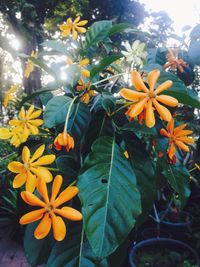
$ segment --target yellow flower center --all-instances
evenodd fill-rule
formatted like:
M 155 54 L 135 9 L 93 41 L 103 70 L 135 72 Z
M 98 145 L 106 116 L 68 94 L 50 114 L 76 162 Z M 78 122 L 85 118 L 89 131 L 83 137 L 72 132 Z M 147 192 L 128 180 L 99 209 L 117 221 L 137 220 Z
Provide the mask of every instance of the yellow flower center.
M 24 163 L 24 167 L 27 169 L 31 168 L 30 167 L 30 164 L 28 163 Z
M 50 203 L 46 205 L 46 211 L 50 212 L 49 213 L 53 212 L 54 208 L 54 206 Z
M 153 92 L 149 92 L 148 94 L 149 98 L 155 98 L 156 96 L 157 95 Z

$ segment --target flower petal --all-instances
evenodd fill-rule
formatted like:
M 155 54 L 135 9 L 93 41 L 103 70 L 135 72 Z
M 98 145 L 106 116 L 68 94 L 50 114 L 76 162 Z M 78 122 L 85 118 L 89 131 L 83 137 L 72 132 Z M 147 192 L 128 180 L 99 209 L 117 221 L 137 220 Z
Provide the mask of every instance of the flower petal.
M 32 206 L 39 206 L 44 207 L 47 205 L 36 196 L 32 193 L 27 191 L 23 191 L 22 193 L 21 191 L 21 196 L 24 201 L 28 204 Z
M 36 161 L 31 164 L 33 166 L 48 165 L 49 165 L 55 161 L 55 155 L 51 154 L 50 155 L 46 155 L 41 157 Z
M 0 139 L 1 139 L 5 140 L 11 138 L 12 134 L 9 129 L 5 128 L 0 128 Z
M 35 152 L 32 157 L 30 161 L 30 163 L 31 163 L 40 157 L 41 157 L 44 151 L 45 147 L 45 145 L 41 145 Z
M 74 186 L 70 186 L 65 189 L 65 190 L 61 192 L 57 198 L 54 203 L 54 207 L 56 208 L 66 202 L 70 200 L 77 195 L 79 191 L 78 187 Z
M 18 173 L 20 174 L 16 175 L 13 181 L 13 188 L 18 188 L 25 184 L 25 183 L 27 179 L 27 173 L 25 172 L 21 172 L 23 173 Z
M 28 163 L 28 162 L 30 158 L 30 151 L 28 147 L 26 146 L 24 146 L 22 152 L 22 160 L 24 163 Z
M 55 177 L 53 182 L 52 189 L 51 200 L 49 201 L 54 202 L 60 190 L 63 180 L 62 176 L 60 175 L 56 175 L 56 177 Z
M 83 67 L 81 66 L 87 66 L 89 63 L 89 59 L 88 58 L 84 58 L 86 59 L 82 59 L 79 63 L 79 66 Z
M 145 84 L 144 83 L 140 74 L 140 73 L 136 71 L 132 71 L 131 76 L 131 80 L 133 85 L 137 90 L 141 91 L 141 90 L 145 92 L 145 93 L 149 93 L 149 91 Z
M 39 178 L 38 181 L 37 185 L 37 189 L 39 193 L 42 197 L 44 199 L 45 203 L 49 203 L 49 200 L 47 188 L 45 181 L 41 178 Z
M 88 20 L 83 20 L 77 23 L 75 24 L 78 26 L 85 26 L 88 22 Z
M 124 98 L 126 99 L 134 102 L 139 100 L 139 99 L 143 98 L 147 96 L 147 94 L 145 93 L 134 91 L 130 89 L 122 88 L 120 91 L 120 95 Z
M 152 128 L 155 124 L 155 120 L 154 111 L 152 106 L 152 102 L 150 99 L 147 104 L 146 110 L 145 121 L 147 127 Z
M 178 126 L 174 129 L 174 135 L 176 135 L 187 126 L 187 124 L 183 124 Z
M 36 174 L 37 177 L 44 179 L 45 182 L 48 183 L 52 181 L 53 177 L 51 173 L 47 168 L 43 167 L 31 167 L 30 170 L 35 174 Z
M 34 119 L 40 116 L 42 112 L 42 110 L 38 110 L 34 112 L 29 116 L 29 120 Z
M 182 142 L 180 141 L 175 140 L 175 144 L 182 150 L 186 152 L 189 152 L 189 147 Z
M 179 141 L 189 144 L 193 144 L 194 143 L 194 139 L 193 138 L 185 137 L 187 136 L 182 136 L 178 138 L 175 140 Z
M 176 149 L 173 142 L 172 144 L 171 142 L 170 147 L 168 152 L 167 152 L 170 159 L 172 160 L 176 152 Z
M 154 106 L 163 120 L 168 121 L 170 121 L 172 118 L 170 111 L 165 107 L 159 104 L 156 100 L 157 99 L 153 99 L 152 101 Z
M 170 80 L 168 80 L 159 85 L 155 91 L 155 95 L 156 93 L 157 95 L 163 91 L 169 88 L 173 85 L 173 82 Z
M 45 122 L 41 119 L 33 119 L 35 120 L 32 119 L 28 121 L 29 123 L 30 124 L 38 127 L 39 126 L 40 126 Z
M 137 103 L 130 109 L 129 116 L 131 117 L 135 117 L 140 114 L 143 110 L 145 106 L 148 99 L 149 98 L 145 98 L 141 100 Z
M 172 119 L 167 123 L 167 127 L 166 128 L 169 132 L 172 137 L 174 130 L 174 119 Z
M 38 220 L 42 218 L 43 214 L 45 211 L 45 210 L 43 207 L 42 209 L 36 210 L 28 213 L 21 217 L 19 223 L 23 225 L 24 224 L 28 224 Z
M 163 136 L 170 138 L 170 134 L 163 128 L 160 130 L 160 134 Z
M 61 241 L 65 238 L 66 234 L 66 227 L 64 222 L 62 218 L 58 216 L 57 216 L 53 213 L 51 213 L 52 225 L 54 237 L 57 241 Z
M 178 100 L 175 98 L 170 96 L 164 95 L 158 95 L 160 96 L 156 96 L 156 100 L 168 106 L 173 107 L 177 106 L 178 104 Z
M 34 109 L 34 105 L 31 105 L 27 111 L 26 114 L 26 118 L 30 119 L 29 118 L 29 116 L 33 113 Z
M 80 33 L 84 33 L 88 30 L 85 29 L 87 28 L 81 27 L 76 26 L 76 30 Z
M 80 16 L 79 16 L 75 18 L 74 23 L 75 24 L 79 22 L 80 20 Z
M 51 218 L 49 217 L 49 213 L 46 213 L 37 227 L 34 232 L 34 235 L 36 239 L 41 239 L 47 236 L 50 231 L 51 227 Z
M 33 135 L 37 135 L 39 132 L 38 127 L 36 127 L 36 126 L 31 124 L 29 120 L 27 123 L 27 126 L 30 131 Z
M 24 166 L 21 162 L 15 161 L 13 161 L 9 163 L 7 167 L 10 171 L 16 173 L 20 173 L 24 171 L 25 170 Z
M 27 173 L 27 179 L 25 189 L 26 187 L 26 191 L 33 192 L 34 192 L 36 185 L 36 176 L 34 175 L 28 170 Z
M 82 214 L 77 210 L 73 208 L 69 207 L 64 207 L 61 209 L 55 209 L 55 211 L 54 212 L 59 215 L 63 217 L 73 221 L 77 221 L 82 220 Z
M 189 135 L 193 133 L 193 131 L 191 130 L 182 130 L 178 132 L 175 136 L 177 137 Z
M 150 90 L 150 92 L 153 92 L 158 78 L 159 78 L 160 74 L 160 71 L 157 69 L 156 69 L 152 71 L 148 74 L 148 82 Z

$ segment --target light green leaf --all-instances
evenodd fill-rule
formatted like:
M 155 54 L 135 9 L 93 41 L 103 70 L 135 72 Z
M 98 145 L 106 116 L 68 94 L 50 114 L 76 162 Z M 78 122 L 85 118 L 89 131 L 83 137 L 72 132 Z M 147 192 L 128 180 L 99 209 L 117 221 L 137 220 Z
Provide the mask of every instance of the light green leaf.
M 68 53 L 68 51 L 66 45 L 65 45 L 62 43 L 56 40 L 48 40 L 44 42 L 41 44 L 44 48 L 45 47 L 52 49 L 52 51 L 55 51 L 61 53 L 59 54 L 67 55 Z
M 45 127 L 50 128 L 51 128 L 65 122 L 67 111 L 72 100 L 72 99 L 66 96 L 55 96 L 48 102 L 45 109 L 44 114 Z
M 101 137 L 92 145 L 91 152 L 84 162 L 82 173 L 78 178 L 78 186 L 80 190 L 79 196 L 82 204 L 82 211 L 84 219 L 84 226 L 88 240 L 94 252 L 98 258 L 105 258 L 116 250 L 119 245 L 123 242 L 134 225 L 136 218 L 141 213 L 140 194 L 136 186 L 136 182 L 135 175 L 128 160 L 124 156 L 123 152 L 115 142 L 115 139 L 111 137 Z
M 85 40 L 85 45 L 86 49 L 87 49 L 101 41 L 102 41 L 107 37 L 112 26 L 112 21 L 106 20 L 101 20 L 103 21 L 99 21 L 92 24 L 89 29 L 86 33 Z
M 108 66 L 112 63 L 121 58 L 123 56 L 117 55 L 113 55 L 108 57 L 103 58 L 100 62 L 91 69 L 90 74 L 90 80 L 92 81 L 93 78 L 102 71 Z

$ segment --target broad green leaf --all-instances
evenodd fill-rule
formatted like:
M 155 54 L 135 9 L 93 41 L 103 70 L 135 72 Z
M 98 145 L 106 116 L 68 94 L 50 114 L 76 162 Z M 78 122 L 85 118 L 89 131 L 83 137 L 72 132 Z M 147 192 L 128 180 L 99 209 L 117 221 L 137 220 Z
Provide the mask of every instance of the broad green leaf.
M 54 127 L 62 123 L 64 123 L 65 119 L 66 119 L 67 111 L 72 100 L 72 99 L 66 96 L 55 96 L 48 102 L 45 109 L 44 114 L 45 127 L 50 128 Z
M 81 74 L 81 70 L 79 66 L 77 65 L 72 65 L 68 67 L 68 69 L 67 67 L 65 71 L 66 75 L 66 84 L 71 85 L 69 86 L 73 86 L 76 85 L 80 78 Z
M 140 139 L 136 137 L 132 134 L 126 134 L 124 137 L 127 150 L 128 151 L 129 159 L 132 165 L 137 178 L 138 188 L 139 189 L 141 194 L 142 209 L 142 213 L 138 218 L 136 223 L 140 224 L 145 221 L 146 218 L 149 214 L 153 206 L 155 196 L 156 192 L 156 183 L 155 170 L 152 161 L 148 152 L 145 147 L 145 145 Z
M 34 231 L 38 224 L 38 222 L 36 222 L 29 224 L 26 228 L 24 238 L 24 248 L 26 256 L 28 261 L 31 265 L 32 267 L 36 267 L 39 265 L 46 263 L 47 260 L 49 256 L 49 254 L 53 246 L 53 242 L 54 242 L 50 237 L 50 235 L 49 234 L 46 238 L 39 240 L 34 237 Z
M 78 173 L 78 168 L 76 161 L 71 156 L 67 155 L 63 155 L 61 156 L 56 158 L 56 164 L 60 172 L 61 172 L 68 178 L 77 177 Z
M 57 40 L 48 40 L 44 42 L 41 44 L 44 48 L 45 47 L 52 49 L 52 50 L 60 53 L 61 54 L 67 55 L 68 53 L 68 51 L 66 45 L 65 45 Z
M 90 74 L 90 80 L 91 80 L 98 74 L 102 71 L 108 66 L 112 63 L 121 58 L 123 56 L 117 55 L 111 55 L 113 56 L 105 57 L 96 65 L 91 69 Z
M 200 63 L 200 40 L 195 40 L 197 41 L 192 42 L 189 47 L 188 53 L 189 59 L 193 64 L 195 64 L 199 65 Z
M 128 160 L 124 156 L 123 152 L 115 142 L 115 139 L 111 137 L 101 137 L 95 141 L 91 148 L 91 152 L 86 159 L 84 163 L 81 175 L 78 178 L 78 186 L 80 190 L 79 196 L 82 204 L 82 211 L 84 219 L 84 226 L 87 238 L 94 252 L 98 258 L 105 258 L 115 251 L 120 244 L 124 241 L 128 234 L 135 224 L 136 218 L 141 213 L 140 194 L 136 186 L 136 182 L 135 175 Z
M 102 41 L 107 37 L 112 26 L 112 21 L 106 20 L 101 20 L 103 21 L 99 21 L 92 24 L 86 33 L 85 40 L 85 45 L 86 49 L 87 49 L 101 41 Z
M 162 66 L 166 63 L 166 54 L 167 50 L 166 49 L 156 48 L 151 48 L 150 50 L 149 48 L 147 60 L 147 64 L 158 64 Z
M 90 246 L 84 235 L 81 231 L 81 227 L 77 226 L 75 227 L 69 227 L 67 236 L 64 241 L 60 242 L 58 242 L 54 245 L 47 263 L 47 267 L 108 267 L 106 259 L 101 262 L 99 264 L 92 250 Z
M 161 72 L 160 79 L 159 77 L 158 81 L 160 84 L 167 80 L 171 80 L 173 83 L 172 87 L 171 87 L 163 92 L 163 94 L 169 95 L 172 96 L 177 99 L 180 103 L 192 106 L 192 107 L 200 109 L 200 101 L 197 94 L 196 94 L 194 90 L 190 89 L 188 89 L 180 79 L 175 75 L 171 73 L 167 72 Z
M 91 114 L 89 109 L 87 105 L 80 102 L 76 104 L 74 104 L 72 114 L 71 112 L 70 119 L 68 125 L 68 131 L 73 134 L 72 135 L 77 137 L 77 139 L 81 140 L 84 136 L 84 135 L 87 130 L 90 123 L 91 118 Z
M 113 112 L 114 112 L 116 104 L 116 99 L 111 95 L 112 96 L 107 95 L 103 95 L 102 98 L 102 106 L 107 113 L 110 114 Z
M 128 29 L 132 29 L 133 27 L 133 25 L 128 23 L 121 23 L 113 25 L 111 29 L 109 31 L 109 35 L 113 35 L 114 34 L 123 32 L 127 30 Z
M 182 165 L 181 164 L 177 165 L 171 165 L 166 163 L 162 165 L 163 170 L 162 173 L 165 177 L 171 186 L 178 195 L 182 205 L 184 207 L 189 196 L 190 196 L 189 181 L 190 174 L 186 168 Z
M 146 127 L 146 125 L 144 124 L 140 125 L 137 121 L 133 121 L 131 122 L 126 124 L 119 130 L 126 131 L 130 131 L 135 133 L 135 134 L 139 133 L 139 134 L 156 135 L 157 133 L 155 128 L 150 128 Z
M 44 92 L 44 93 L 39 95 L 40 100 L 42 104 L 42 105 L 46 106 L 46 105 L 50 100 L 51 99 L 55 96 L 49 91 L 50 92 Z

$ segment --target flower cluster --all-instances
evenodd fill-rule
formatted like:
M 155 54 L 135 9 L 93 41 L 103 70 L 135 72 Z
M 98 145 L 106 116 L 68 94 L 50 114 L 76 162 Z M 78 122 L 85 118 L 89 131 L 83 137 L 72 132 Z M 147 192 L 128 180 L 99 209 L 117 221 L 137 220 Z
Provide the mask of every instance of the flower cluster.
M 23 106 L 19 112 L 18 119 L 14 119 L 9 121 L 10 128 L 0 128 L 0 139 L 9 139 L 11 144 L 12 144 L 16 147 L 17 147 L 22 143 L 26 142 L 30 134 L 34 135 L 38 135 L 39 131 L 38 127 L 42 125 L 44 120 L 37 118 L 41 116 L 42 110 L 36 110 L 32 104 L 29 109 L 26 111 Z

